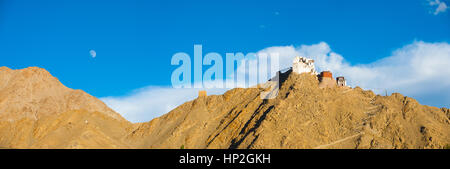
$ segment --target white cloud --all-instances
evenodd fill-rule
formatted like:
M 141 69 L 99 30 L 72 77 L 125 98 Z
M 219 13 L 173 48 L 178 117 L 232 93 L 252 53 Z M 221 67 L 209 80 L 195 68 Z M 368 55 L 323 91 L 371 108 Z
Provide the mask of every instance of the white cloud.
M 295 55 L 305 56 L 314 59 L 317 71 L 331 70 L 335 76 L 345 76 L 351 86 L 359 86 L 366 89 L 370 89 L 380 94 L 384 94 L 385 90 L 389 93 L 396 92 L 418 99 L 422 104 L 450 107 L 450 67 L 450 45 L 447 43 L 428 43 L 420 41 L 416 41 L 393 52 L 392 55 L 377 61 L 367 64 L 352 65 L 345 60 L 343 56 L 332 51 L 328 44 L 324 42 L 312 45 L 302 45 L 296 48 L 292 46 L 266 48 L 262 51 L 280 52 L 281 68 L 290 66 L 290 62 Z
M 438 14 L 446 11 L 448 7 L 446 3 L 440 0 L 428 0 L 429 4 L 433 9 L 433 14 L 436 15 Z
M 297 47 L 291 46 L 279 46 L 266 48 L 257 52 L 275 53 L 279 53 L 280 61 L 280 69 L 291 67 L 293 58 L 299 55 L 315 59 L 316 71 L 331 70 L 334 76 L 345 76 L 350 86 L 359 86 L 365 89 L 370 89 L 379 94 L 384 94 L 385 90 L 390 93 L 397 92 L 416 99 L 423 104 L 441 107 L 450 107 L 450 45 L 447 43 L 429 43 L 420 41 L 416 41 L 412 43 L 396 50 L 389 56 L 368 64 L 363 64 L 353 65 L 346 61 L 343 56 L 333 51 L 327 43 L 323 42 L 311 45 L 302 45 Z M 137 90 L 127 96 L 117 97 L 106 97 L 102 99 L 106 104 L 132 122 L 141 122 L 148 121 L 154 118 L 162 115 L 185 102 L 196 98 L 200 89 L 174 89 L 170 87 L 157 87 L 152 86 Z M 227 89 L 207 89 L 208 95 L 213 94 L 223 94 Z
M 209 95 L 216 94 L 220 94 L 224 93 L 228 89 L 196 89 L 192 88 L 188 89 L 178 89 L 167 87 L 151 86 L 139 89 L 126 96 L 114 97 L 105 97 L 100 99 L 107 104 L 111 108 L 120 114 L 128 120 L 134 122 L 144 122 L 149 121 L 156 117 L 158 117 L 172 110 L 187 101 L 195 99 L 198 95 L 198 90 L 206 90 Z

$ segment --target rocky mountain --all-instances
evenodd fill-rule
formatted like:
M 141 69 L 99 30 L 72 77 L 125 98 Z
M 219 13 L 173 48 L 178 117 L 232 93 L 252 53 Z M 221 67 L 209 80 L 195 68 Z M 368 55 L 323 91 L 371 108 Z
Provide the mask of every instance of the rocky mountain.
M 132 125 L 126 120 L 103 103 L 98 99 L 80 90 L 73 90 L 66 87 L 62 84 L 46 70 L 40 68 L 32 67 L 20 70 L 12 70 L 2 66 L 0 69 L 0 147 L 9 148 L 88 148 L 93 147 L 106 148 L 123 147 L 127 144 L 123 144 L 121 140 L 126 132 L 126 128 Z
M 242 89 L 237 87 L 221 95 L 201 96 L 194 100 L 187 102 L 168 113 L 149 122 L 132 124 L 110 109 L 99 100 L 81 91 L 67 88 L 45 70 L 38 68 L 29 68 L 21 70 L 13 70 L 3 67 L 0 71 L 0 147 L 7 148 L 174 148 L 283 148 L 435 148 L 444 148 L 450 144 L 450 110 L 421 105 L 414 99 L 398 94 L 382 96 L 357 88 L 338 87 L 321 89 L 316 76 L 307 74 L 299 74 L 289 71 L 280 75 L 280 89 L 275 99 L 260 99 L 261 92 L 268 90 L 262 87 Z
M 244 149 L 253 148 L 257 149 L 266 148 L 294 149 L 313 148 L 364 148 L 443 148 L 450 143 L 450 110 L 421 105 L 415 100 L 397 93 L 390 96 L 375 95 L 372 91 L 365 91 L 360 88 L 331 88 L 319 89 L 317 76 L 306 74 L 297 74 L 289 71 L 281 75 L 280 91 L 275 99 L 260 100 L 260 95 L 264 88 L 233 89 L 222 95 L 216 95 L 198 98 L 182 105 L 165 115 L 146 123 L 139 124 L 128 138 L 141 148 L 179 148 L 183 146 L 187 148 L 209 148 L 218 149 L 239 148 Z

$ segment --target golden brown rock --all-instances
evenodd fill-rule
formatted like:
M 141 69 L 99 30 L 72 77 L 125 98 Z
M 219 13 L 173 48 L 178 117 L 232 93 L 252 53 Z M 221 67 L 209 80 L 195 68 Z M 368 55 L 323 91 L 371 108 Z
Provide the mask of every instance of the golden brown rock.
M 260 99 L 261 88 L 238 89 L 230 90 L 223 95 L 203 97 L 186 103 L 163 116 L 146 123 L 142 123 L 127 137 L 141 148 L 178 148 L 182 146 L 186 148 L 270 148 L 294 149 L 303 148 L 365 148 L 444 148 L 450 141 L 450 127 L 448 115 L 448 109 L 441 110 L 437 108 L 421 105 L 414 99 L 397 94 L 387 97 L 376 95 L 370 91 L 365 91 L 358 87 L 354 89 L 346 88 L 318 88 L 318 81 L 314 76 L 306 74 L 299 75 L 287 72 L 281 84 L 280 92 L 276 99 L 264 100 Z
M 73 90 L 68 88 L 61 84 L 58 80 L 45 70 L 40 68 L 32 67 L 20 70 L 12 70 L 3 66 L 0 70 L 0 147 L 13 148 L 104 148 L 127 147 L 121 140 L 126 132 L 126 128 L 131 126 L 131 124 L 96 98 L 80 90 Z
M 450 111 L 446 108 L 439 108 L 421 105 L 415 100 L 397 93 L 387 96 L 382 96 L 358 88 L 319 88 L 319 82 L 314 75 L 304 74 L 294 74 L 289 71 L 281 75 L 280 91 L 275 99 L 261 99 L 260 95 L 264 88 L 233 89 L 222 95 L 203 96 L 185 103 L 168 113 L 149 122 L 132 124 L 110 109 L 99 100 L 81 91 L 67 88 L 45 70 L 38 68 L 29 68 L 21 70 L 13 70 L 3 67 L 0 70 L 0 148 L 174 148 L 280 148 L 285 149 L 314 148 L 444 148 L 450 144 Z

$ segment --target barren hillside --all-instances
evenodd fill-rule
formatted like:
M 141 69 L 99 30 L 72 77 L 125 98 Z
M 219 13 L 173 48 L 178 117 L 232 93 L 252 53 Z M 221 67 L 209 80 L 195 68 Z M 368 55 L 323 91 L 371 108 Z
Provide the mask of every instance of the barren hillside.
M 187 102 L 168 113 L 149 122 L 132 124 L 124 119 L 99 100 L 82 91 L 67 88 L 45 70 L 38 68 L 29 68 L 15 71 L 4 67 L 0 69 L 0 148 L 170 148 L 177 149 L 183 146 L 188 148 L 335 148 L 443 148 L 450 144 L 450 110 L 421 105 L 414 99 L 398 94 L 387 96 L 379 96 L 370 91 L 365 91 L 359 88 L 347 88 L 319 89 L 317 76 L 288 72 L 281 74 L 280 90 L 276 99 L 259 99 L 263 88 L 233 89 L 222 95 L 202 96 L 192 101 Z
M 123 147 L 127 145 L 120 142 L 127 129 L 131 124 L 96 98 L 80 90 L 73 90 L 66 87 L 62 84 L 46 70 L 34 67 L 18 70 L 12 70 L 3 66 L 0 69 L 0 147 L 9 148 L 106 148 Z
M 285 149 L 314 148 L 442 148 L 450 143 L 450 135 L 449 110 L 420 105 L 416 100 L 397 93 L 387 97 L 376 95 L 370 91 L 365 91 L 359 88 L 352 89 L 348 88 L 319 89 L 317 78 L 312 75 L 287 72 L 282 74 L 281 89 L 276 99 L 261 100 L 259 96 L 263 89 L 259 88 L 239 89 L 230 90 L 223 95 L 202 97 L 184 104 L 165 115 L 149 122 L 140 124 L 127 138 L 144 148 L 179 148 L 183 145 L 186 148 L 279 148 Z

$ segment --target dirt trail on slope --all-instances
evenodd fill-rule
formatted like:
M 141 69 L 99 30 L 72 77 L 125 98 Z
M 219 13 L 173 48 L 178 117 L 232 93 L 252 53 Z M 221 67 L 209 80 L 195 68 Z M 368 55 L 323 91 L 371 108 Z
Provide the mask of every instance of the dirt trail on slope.
M 80 90 L 73 90 L 66 87 L 44 69 L 32 68 L 17 70 L 0 67 L 0 147 L 7 148 L 166 148 L 177 149 L 181 148 L 258 149 L 344 148 L 348 149 L 391 148 L 446 148 L 450 142 L 450 110 L 446 108 L 439 108 L 421 105 L 415 100 L 397 93 L 387 96 L 376 95 L 371 91 L 366 91 L 359 88 L 350 88 L 340 87 L 319 89 L 317 77 L 309 74 L 297 74 L 290 71 L 280 74 L 279 92 L 275 99 L 261 99 L 261 93 L 268 90 L 261 86 L 247 89 L 238 88 L 230 90 L 222 95 L 203 96 L 185 103 L 166 114 L 149 122 L 132 124 L 94 97 Z

